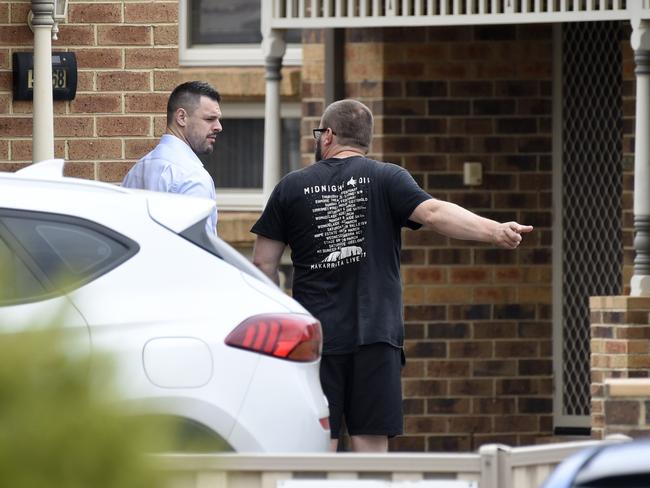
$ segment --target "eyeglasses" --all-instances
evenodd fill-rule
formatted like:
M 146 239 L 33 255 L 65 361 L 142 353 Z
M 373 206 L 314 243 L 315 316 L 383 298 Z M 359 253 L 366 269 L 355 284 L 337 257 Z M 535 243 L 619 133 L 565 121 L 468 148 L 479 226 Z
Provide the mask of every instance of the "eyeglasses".
M 338 135 L 330 128 L 317 128 L 312 130 L 314 139 L 318 140 L 323 132 L 325 132 L 330 129 L 333 135 Z

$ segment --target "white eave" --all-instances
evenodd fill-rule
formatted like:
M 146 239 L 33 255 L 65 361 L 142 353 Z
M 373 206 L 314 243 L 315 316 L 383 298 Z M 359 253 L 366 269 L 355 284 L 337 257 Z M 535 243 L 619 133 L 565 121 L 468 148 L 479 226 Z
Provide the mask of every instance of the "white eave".
M 375 27 L 440 26 L 572 22 L 587 21 L 630 20 L 633 16 L 650 17 L 650 0 L 263 0 L 272 2 L 272 7 L 266 11 L 272 16 L 266 21 L 271 29 L 306 28 L 352 28 Z

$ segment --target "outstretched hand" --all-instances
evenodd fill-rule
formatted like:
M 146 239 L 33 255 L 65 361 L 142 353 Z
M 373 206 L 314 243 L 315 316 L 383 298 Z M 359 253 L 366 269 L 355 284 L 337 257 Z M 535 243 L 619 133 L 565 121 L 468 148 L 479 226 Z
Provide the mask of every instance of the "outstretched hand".
M 494 243 L 500 247 L 510 249 L 514 249 L 518 247 L 522 240 L 522 234 L 531 232 L 534 228 L 531 226 L 527 226 L 519 224 L 516 222 L 508 222 L 499 224 L 494 235 Z

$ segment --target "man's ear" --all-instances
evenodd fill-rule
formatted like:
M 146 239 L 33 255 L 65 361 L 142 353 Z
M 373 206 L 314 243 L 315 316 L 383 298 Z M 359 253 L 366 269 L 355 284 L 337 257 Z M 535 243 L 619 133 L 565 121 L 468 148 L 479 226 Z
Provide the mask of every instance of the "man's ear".
M 187 113 L 185 109 L 181 107 L 180 107 L 176 109 L 175 116 L 175 120 L 177 124 L 181 127 L 185 127 L 187 123 Z

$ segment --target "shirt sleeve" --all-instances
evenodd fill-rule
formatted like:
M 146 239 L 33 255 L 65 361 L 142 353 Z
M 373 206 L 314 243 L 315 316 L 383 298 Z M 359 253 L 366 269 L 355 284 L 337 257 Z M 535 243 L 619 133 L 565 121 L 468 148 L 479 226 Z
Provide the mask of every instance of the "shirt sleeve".
M 288 244 L 288 240 L 286 226 L 286 207 L 283 203 L 282 198 L 282 180 L 275 188 L 272 193 L 261 216 L 251 229 L 252 233 L 274 240 Z
M 421 225 L 408 219 L 417 206 L 423 202 L 432 198 L 432 196 L 425 192 L 417 183 L 408 171 L 401 167 L 387 162 L 386 168 L 387 176 L 387 187 L 388 197 L 393 214 L 400 226 L 405 226 L 415 230 L 421 227 Z

